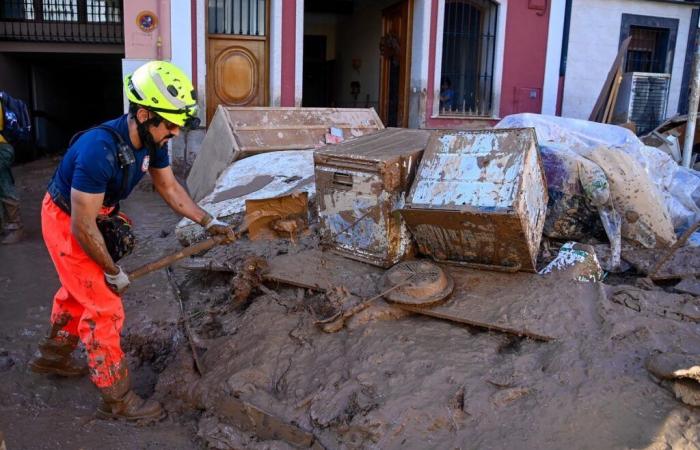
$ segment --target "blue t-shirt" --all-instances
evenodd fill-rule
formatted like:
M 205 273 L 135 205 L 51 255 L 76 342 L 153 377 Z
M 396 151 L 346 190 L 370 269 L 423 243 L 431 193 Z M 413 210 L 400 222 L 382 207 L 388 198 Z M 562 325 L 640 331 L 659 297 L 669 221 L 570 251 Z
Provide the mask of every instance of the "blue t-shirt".
M 123 170 L 118 161 L 118 142 L 115 136 L 107 130 L 99 129 L 91 129 L 80 136 L 68 150 L 58 167 L 53 177 L 52 181 L 65 200 L 69 202 L 71 188 L 88 193 L 105 193 L 104 205 L 110 206 L 127 197 L 150 167 L 157 168 L 164 168 L 169 166 L 169 158 L 167 148 L 162 148 L 157 151 L 154 157 L 155 161 L 149 161 L 149 151 L 144 147 L 140 149 L 135 149 L 131 142 L 128 131 L 127 114 L 103 124 L 116 130 L 133 151 L 136 161 L 129 166 L 128 181 L 122 193 L 123 183 Z

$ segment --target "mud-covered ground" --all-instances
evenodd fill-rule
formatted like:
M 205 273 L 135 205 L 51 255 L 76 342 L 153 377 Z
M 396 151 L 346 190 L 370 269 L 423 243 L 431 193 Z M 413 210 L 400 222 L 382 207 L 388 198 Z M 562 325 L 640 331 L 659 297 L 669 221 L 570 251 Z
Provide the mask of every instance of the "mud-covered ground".
M 171 416 L 163 422 L 152 426 L 139 426 L 96 420 L 93 416 L 99 400 L 98 391 L 87 378 L 76 380 L 50 378 L 30 372 L 27 365 L 35 351 L 36 344 L 47 330 L 53 294 L 60 285 L 41 237 L 40 222 L 40 203 L 45 191 L 45 187 L 57 161 L 42 160 L 15 168 L 14 173 L 22 198 L 22 211 L 28 238 L 15 246 L 0 246 L 0 431 L 4 434 L 8 450 L 29 449 L 184 449 L 202 448 L 201 442 L 196 439 L 196 424 L 183 416 Z M 124 302 L 127 313 L 124 343 L 129 352 L 137 391 L 145 395 L 152 394 L 156 379 L 156 371 L 162 369 L 169 347 L 179 345 L 177 304 L 172 297 L 165 274 L 156 274 L 141 280 L 125 295 Z M 137 254 L 130 256 L 123 265 L 133 268 L 178 246 L 171 234 L 164 236 L 178 220 L 154 193 L 139 188 L 123 208 L 137 223 L 136 232 L 139 243 Z
M 24 197 L 29 239 L 16 247 L 0 248 L 0 349 L 7 353 L 0 361 L 0 431 L 5 432 L 8 448 L 232 448 L 281 449 L 292 448 L 264 427 L 265 438 L 237 426 L 235 405 L 245 401 L 288 424 L 298 435 L 314 437 L 316 448 L 445 449 L 695 449 L 700 448 L 700 410 L 683 404 L 650 376 L 644 364 L 657 351 L 700 355 L 699 299 L 631 286 L 587 289 L 572 305 L 556 301 L 538 317 L 550 322 L 567 337 L 545 343 L 400 312 L 380 302 L 351 321 L 340 333 L 325 334 L 314 325 L 314 312 L 327 301 L 321 293 L 269 283 L 267 293 L 256 290 L 246 302 L 235 298 L 231 275 L 174 269 L 188 317 L 196 334 L 205 375 L 198 376 L 180 325 L 178 304 L 163 271 L 138 281 L 125 295 L 127 318 L 123 341 L 137 376 L 137 391 L 159 397 L 169 410 L 168 420 L 153 426 L 141 427 L 91 420 L 98 395 L 87 379 L 77 381 L 53 380 L 27 372 L 27 362 L 48 321 L 51 296 L 58 284 L 38 231 L 38 207 L 42 188 L 52 168 L 46 161 L 19 168 L 17 175 Z M 130 269 L 178 247 L 171 230 L 177 220 L 151 191 L 141 188 L 124 208 L 136 221 L 140 249 L 123 264 Z M 267 259 L 316 245 L 313 234 L 291 244 L 286 242 L 241 242 L 212 252 L 233 265 L 253 254 Z M 541 295 L 526 282 L 521 286 L 523 297 Z M 479 282 L 489 283 L 488 273 L 482 274 Z M 367 286 L 348 286 L 352 292 Z

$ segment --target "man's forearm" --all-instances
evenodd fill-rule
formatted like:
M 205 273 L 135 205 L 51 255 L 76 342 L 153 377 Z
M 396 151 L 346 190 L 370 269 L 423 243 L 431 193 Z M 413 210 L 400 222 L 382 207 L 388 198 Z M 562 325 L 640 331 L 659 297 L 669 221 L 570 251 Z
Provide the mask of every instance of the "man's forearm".
M 195 203 L 183 187 L 179 183 L 175 183 L 173 186 L 159 193 L 170 207 L 177 213 L 192 220 L 197 223 L 201 223 L 207 213 Z
M 112 259 L 107 250 L 103 237 L 95 223 L 73 223 L 71 229 L 72 233 L 83 249 L 91 259 L 101 267 L 104 272 L 114 275 L 119 272 L 119 269 Z

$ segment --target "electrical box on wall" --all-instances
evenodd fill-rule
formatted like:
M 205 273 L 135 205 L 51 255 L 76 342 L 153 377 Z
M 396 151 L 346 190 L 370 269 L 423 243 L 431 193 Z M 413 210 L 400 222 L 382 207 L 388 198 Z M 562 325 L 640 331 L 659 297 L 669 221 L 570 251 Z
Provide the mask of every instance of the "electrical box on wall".
M 129 0 L 124 3 L 125 59 L 171 59 L 171 35 L 170 12 L 170 1 L 158 0 L 142 0 L 138 2 Z
M 541 113 L 541 88 L 521 87 L 514 87 L 515 90 L 513 100 L 513 108 L 512 113 L 523 113 L 527 112 L 536 113 Z

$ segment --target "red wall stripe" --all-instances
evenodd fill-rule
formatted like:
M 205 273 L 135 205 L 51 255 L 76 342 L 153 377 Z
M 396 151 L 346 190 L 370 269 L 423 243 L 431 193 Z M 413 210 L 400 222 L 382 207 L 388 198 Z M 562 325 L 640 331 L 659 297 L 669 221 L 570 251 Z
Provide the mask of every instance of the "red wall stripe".
M 281 106 L 294 106 L 295 98 L 295 67 L 296 45 L 296 0 L 284 0 L 282 8 L 282 26 L 281 41 L 282 45 L 281 66 Z

